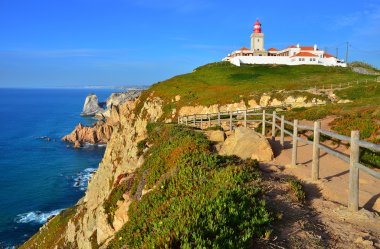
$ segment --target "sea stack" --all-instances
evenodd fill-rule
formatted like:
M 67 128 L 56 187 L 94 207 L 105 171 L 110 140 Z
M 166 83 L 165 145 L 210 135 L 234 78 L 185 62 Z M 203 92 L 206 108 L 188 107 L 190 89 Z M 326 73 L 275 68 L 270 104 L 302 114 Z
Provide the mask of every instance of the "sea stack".
M 97 114 L 98 113 L 104 112 L 104 110 L 99 103 L 98 98 L 95 94 L 89 94 L 86 98 L 82 113 L 80 114 L 83 116 L 93 116 Z

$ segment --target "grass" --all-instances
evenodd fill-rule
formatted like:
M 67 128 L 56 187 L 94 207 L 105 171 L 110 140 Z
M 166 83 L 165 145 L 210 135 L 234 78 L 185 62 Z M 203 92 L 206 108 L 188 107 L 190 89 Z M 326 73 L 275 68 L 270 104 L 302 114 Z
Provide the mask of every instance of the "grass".
M 308 108 L 295 108 L 285 114 L 287 119 L 296 119 L 318 120 L 330 115 L 339 116 L 330 125 L 333 130 L 341 134 L 349 136 L 352 129 L 353 130 L 359 130 L 361 134 L 361 138 L 369 141 L 377 143 L 380 136 L 380 86 L 379 84 L 374 82 L 366 85 L 355 85 L 349 88 L 341 90 L 336 92 L 336 95 L 343 99 L 348 99 L 354 102 L 343 104 L 337 104 L 331 103 L 323 106 L 319 106 Z
M 76 247 L 65 244 L 65 239 L 64 235 L 67 227 L 68 221 L 73 218 L 76 212 L 76 208 L 75 206 L 64 210 L 59 214 L 54 217 L 50 221 L 45 227 L 40 229 L 37 233 L 21 246 L 20 245 L 19 249 L 50 248 L 55 245 L 59 248 L 74 248 Z
M 380 152 L 375 152 L 365 148 L 361 148 L 360 161 L 365 165 L 372 168 L 376 168 L 380 169 Z
M 284 93 L 278 93 L 279 90 L 300 90 L 323 85 L 337 85 L 341 83 L 353 82 L 357 80 L 361 81 L 366 79 L 373 80 L 375 76 L 363 75 L 352 72 L 349 68 L 328 67 L 307 65 L 297 66 L 275 65 L 244 65 L 238 67 L 226 62 L 219 62 L 210 64 L 197 68 L 194 72 L 177 76 L 162 82 L 153 85 L 144 95 L 141 99 L 144 99 L 152 94 L 159 97 L 164 100 L 164 110 L 165 112 L 164 119 L 170 115 L 171 109 L 191 105 L 199 105 L 226 104 L 254 99 L 258 100 L 262 93 L 274 92 L 277 98 L 286 98 L 288 95 Z M 304 97 L 305 93 L 295 91 L 291 95 L 295 96 L 299 95 Z M 172 102 L 175 95 L 180 95 L 181 99 L 177 102 Z
M 118 207 L 116 203 L 120 200 L 124 200 L 123 195 L 127 190 L 131 189 L 131 182 L 134 178 L 130 178 L 130 180 L 123 181 L 113 188 L 111 194 L 110 194 L 108 199 L 103 203 L 103 206 L 107 215 L 107 219 L 109 224 L 112 226 L 114 218 L 115 213 Z
M 376 73 L 380 73 L 380 70 L 374 66 L 368 63 L 363 62 L 359 61 L 356 61 L 349 63 L 349 66 L 352 67 L 361 67 L 366 69 L 370 72 Z
M 289 180 L 288 178 L 288 184 L 294 195 L 297 200 L 301 203 L 305 203 L 306 199 L 306 193 L 303 186 L 302 182 L 299 180 L 294 178 L 290 178 Z
M 239 159 L 235 157 L 223 157 L 212 154 L 209 141 L 205 138 L 203 134 L 182 126 L 150 124 L 148 128 L 149 133 L 148 138 L 153 146 L 148 149 L 146 160 L 135 180 L 139 182 L 146 180 L 146 189 L 153 188 L 149 193 L 133 201 L 128 212 L 129 220 L 110 243 L 108 248 L 251 248 L 254 241 L 268 235 L 270 222 L 274 219 L 268 210 L 261 194 L 261 190 L 255 182 L 260 181 L 256 161 Z
M 224 130 L 221 126 L 217 125 L 216 126 L 212 126 L 208 127 L 205 129 L 203 130 L 210 131 L 224 131 Z

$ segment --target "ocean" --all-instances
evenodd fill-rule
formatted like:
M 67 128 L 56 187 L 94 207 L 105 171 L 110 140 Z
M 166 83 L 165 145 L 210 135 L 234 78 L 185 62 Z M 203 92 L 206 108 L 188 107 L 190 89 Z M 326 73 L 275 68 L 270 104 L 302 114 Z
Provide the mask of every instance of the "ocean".
M 0 89 L 0 205 L 0 248 L 19 245 L 35 233 L 46 221 L 51 215 L 56 214 L 61 210 L 75 204 L 84 195 L 89 177 L 96 169 L 103 156 L 105 150 L 105 146 L 87 146 L 81 149 L 67 148 L 66 143 L 59 140 L 65 135 L 71 132 L 78 123 L 89 125 L 96 121 L 91 118 L 85 118 L 80 116 L 86 95 L 94 92 L 102 102 L 115 90 L 103 89 Z M 52 138 L 48 142 L 46 137 Z

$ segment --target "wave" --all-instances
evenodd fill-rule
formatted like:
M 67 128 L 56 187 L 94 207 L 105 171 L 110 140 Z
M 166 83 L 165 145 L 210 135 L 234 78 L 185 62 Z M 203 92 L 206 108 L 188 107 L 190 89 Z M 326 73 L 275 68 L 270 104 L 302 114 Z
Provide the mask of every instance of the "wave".
M 96 171 L 98 169 L 92 168 L 86 168 L 86 169 L 79 173 L 74 177 L 74 182 L 73 187 L 81 188 L 79 189 L 83 191 L 87 190 L 88 182 Z
M 43 224 L 51 217 L 56 215 L 60 213 L 63 209 L 59 209 L 48 212 L 34 211 L 33 211 L 26 213 L 17 215 L 15 221 L 17 223 L 32 223 Z
M 84 143 L 83 148 L 88 149 L 86 148 L 101 147 L 105 147 L 108 145 L 106 144 L 98 144 Z

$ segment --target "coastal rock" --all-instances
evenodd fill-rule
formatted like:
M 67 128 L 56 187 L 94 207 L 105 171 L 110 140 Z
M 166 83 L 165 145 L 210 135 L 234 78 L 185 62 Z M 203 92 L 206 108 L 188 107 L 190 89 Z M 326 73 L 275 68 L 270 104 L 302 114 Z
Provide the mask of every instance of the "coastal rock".
M 218 143 L 219 142 L 224 142 L 226 137 L 225 133 L 223 132 L 225 131 L 217 130 L 215 131 L 207 131 L 206 134 L 207 137 L 210 141 Z
M 129 90 L 128 92 L 112 93 L 110 97 L 107 99 L 106 104 L 107 109 L 109 109 L 113 106 L 118 106 L 123 104 L 127 101 L 132 100 L 132 101 L 136 99 L 141 95 L 142 91 L 143 90 Z
M 265 137 L 249 128 L 240 127 L 235 130 L 233 134 L 228 137 L 222 146 L 220 153 L 222 155 L 234 155 L 238 156 L 243 159 L 254 159 L 265 162 L 273 160 L 274 156 L 272 149 L 269 143 Z
M 159 98 L 153 97 L 145 101 L 140 113 L 145 114 L 136 116 L 134 109 L 139 100 L 135 101 L 127 101 L 123 104 L 118 106 L 112 106 L 111 115 L 103 125 L 107 124 L 111 126 L 113 131 L 110 136 L 104 156 L 97 171 L 90 180 L 85 196 L 78 204 L 78 208 L 75 215 L 70 221 L 68 228 L 65 234 L 66 241 L 76 248 L 93 248 L 93 244 L 102 245 L 101 248 L 106 248 L 108 242 L 115 234 L 128 220 L 128 211 L 130 200 L 124 195 L 124 201 L 116 203 L 118 207 L 113 218 L 114 222 L 110 224 L 108 217 L 103 205 L 108 198 L 118 180 L 116 176 L 123 174 L 134 172 L 136 168 L 141 167 L 143 161 L 138 153 L 137 143 L 146 138 L 146 126 L 148 122 L 154 122 L 158 120 L 163 113 L 162 106 L 163 101 Z M 87 127 L 80 126 L 84 133 Z M 73 137 L 81 134 L 73 132 Z
M 99 103 L 98 97 L 94 94 L 89 94 L 86 98 L 82 113 L 80 114 L 83 116 L 93 116 L 104 111 L 104 110 Z
M 81 146 L 81 144 L 77 139 L 74 143 L 74 148 L 80 148 Z
M 63 141 L 74 143 L 74 147 L 78 148 L 77 146 L 81 147 L 80 146 L 81 143 L 100 144 L 106 144 L 109 140 L 111 136 L 113 129 L 112 125 L 107 124 L 102 121 L 98 121 L 93 127 L 85 126 L 81 125 L 83 124 L 78 124 L 74 130 L 74 131 L 62 138 L 62 142 Z

